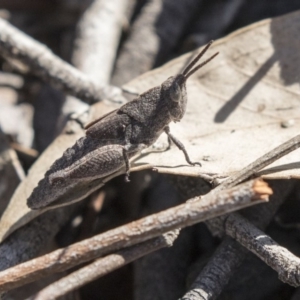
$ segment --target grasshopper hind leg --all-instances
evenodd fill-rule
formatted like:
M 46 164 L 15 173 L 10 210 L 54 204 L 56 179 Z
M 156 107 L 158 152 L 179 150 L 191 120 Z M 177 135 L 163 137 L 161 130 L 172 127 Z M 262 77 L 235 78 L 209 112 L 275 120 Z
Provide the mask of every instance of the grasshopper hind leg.
M 90 152 L 75 162 L 67 168 L 56 171 L 49 175 L 49 181 L 51 185 L 59 185 L 63 183 L 68 182 L 90 181 L 108 176 L 116 172 L 125 166 L 126 170 L 125 181 L 129 182 L 130 166 L 129 158 L 141 150 L 145 145 L 128 145 L 124 146 L 116 144 L 117 145 L 111 145 L 103 146 Z
M 88 181 L 101 178 L 109 175 L 121 169 L 124 165 L 124 147 L 120 145 L 111 145 L 107 146 L 104 146 L 90 152 L 81 158 L 65 169 L 59 170 L 49 175 L 49 180 L 50 184 L 52 184 L 71 181 L 71 182 L 82 181 Z

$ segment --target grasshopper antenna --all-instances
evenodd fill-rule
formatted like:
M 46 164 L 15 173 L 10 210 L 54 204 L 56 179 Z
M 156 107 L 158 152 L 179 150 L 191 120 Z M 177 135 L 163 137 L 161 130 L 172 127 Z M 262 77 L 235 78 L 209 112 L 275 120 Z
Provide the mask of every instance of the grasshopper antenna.
M 199 60 L 205 53 L 212 44 L 215 41 L 210 41 L 205 47 L 192 61 L 185 69 L 182 74 L 185 78 L 186 79 L 198 70 L 209 62 L 215 57 L 220 53 L 218 52 L 216 53 L 206 60 L 197 66 L 193 69 L 192 69 Z

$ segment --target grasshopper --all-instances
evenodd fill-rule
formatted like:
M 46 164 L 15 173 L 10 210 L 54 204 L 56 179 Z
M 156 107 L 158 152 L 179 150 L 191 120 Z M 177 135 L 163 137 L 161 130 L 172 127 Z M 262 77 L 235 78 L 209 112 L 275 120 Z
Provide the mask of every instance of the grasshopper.
M 43 180 L 47 180 L 50 185 L 59 187 L 61 185 L 83 181 L 91 181 L 96 179 L 103 178 L 118 171 L 125 166 L 126 170 L 125 180 L 129 182 L 130 166 L 129 159 L 154 143 L 164 131 L 168 136 L 169 146 L 172 141 L 184 154 L 187 163 L 191 165 L 202 165 L 197 162 L 192 162 L 184 146 L 177 138 L 172 135 L 168 126 L 170 122 L 179 122 L 185 114 L 187 101 L 186 82 L 189 77 L 203 66 L 213 59 L 219 53 L 216 53 L 202 63 L 196 65 L 199 60 L 211 45 L 212 41 L 205 46 L 205 47 L 187 66 L 180 74 L 170 77 L 159 86 L 152 88 L 126 104 L 115 110 L 90 123 L 85 127 L 86 131 L 86 136 L 78 140 L 74 146 L 66 150 L 61 158 L 56 161 L 45 175 Z M 33 209 L 44 207 L 47 203 L 36 205 L 35 189 L 27 201 L 28 206 Z

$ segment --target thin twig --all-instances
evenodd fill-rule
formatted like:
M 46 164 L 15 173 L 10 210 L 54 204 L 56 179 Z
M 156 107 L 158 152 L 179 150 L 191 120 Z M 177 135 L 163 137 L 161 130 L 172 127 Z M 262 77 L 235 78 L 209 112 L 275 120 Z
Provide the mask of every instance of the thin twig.
M 197 197 L 186 203 L 146 217 L 139 220 L 95 236 L 65 248 L 57 250 L 51 253 L 16 266 L 6 271 L 0 272 L 0 291 L 14 288 L 55 272 L 60 272 L 113 251 L 145 241 L 175 229 L 183 228 L 222 214 L 261 202 L 266 201 L 272 191 L 262 180 L 254 180 L 229 190 L 216 193 L 213 192 L 202 198 Z
M 179 234 L 179 230 L 176 230 L 150 240 L 128 248 L 118 251 L 117 253 L 111 254 L 103 258 L 98 259 L 94 262 L 74 272 L 50 285 L 28 299 L 42 300 L 45 299 L 55 299 L 81 287 L 82 286 L 115 270 L 152 252 L 165 247 L 171 247 Z
M 226 189 L 233 187 L 242 182 L 256 175 L 263 168 L 284 156 L 300 147 L 300 135 L 298 135 L 284 143 L 265 154 L 235 174 L 222 182 L 214 190 L 216 191 Z M 217 219 L 208 220 L 207 225 L 209 228 L 215 235 L 220 236 L 224 233 L 224 228 L 223 219 L 215 218 Z
M 105 98 L 114 99 L 121 97 L 121 92 L 118 88 L 110 86 L 96 86 L 90 78 L 55 55 L 48 48 L 17 29 L 6 21 L 0 18 L 0 53 L 4 56 L 8 58 L 16 59 L 28 66 L 31 71 L 47 82 L 88 103 L 100 101 Z
M 300 135 L 298 135 L 284 143 L 262 156 L 234 175 L 223 181 L 220 185 L 215 188 L 215 190 L 220 190 L 230 188 L 242 182 L 247 179 L 251 178 L 253 176 L 259 171 L 270 164 L 284 156 L 300 147 Z

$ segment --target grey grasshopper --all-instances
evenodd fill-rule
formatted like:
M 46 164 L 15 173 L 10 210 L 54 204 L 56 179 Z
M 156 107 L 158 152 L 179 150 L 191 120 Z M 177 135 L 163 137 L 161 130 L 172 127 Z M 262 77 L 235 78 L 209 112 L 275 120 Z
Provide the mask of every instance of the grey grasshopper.
M 66 150 L 61 158 L 55 161 L 39 185 L 46 184 L 57 187 L 66 185 L 82 181 L 92 181 L 96 179 L 103 178 L 125 167 L 126 171 L 125 180 L 129 181 L 130 164 L 129 159 L 140 152 L 143 149 L 152 145 L 164 131 L 168 136 L 168 140 L 173 142 L 184 153 L 187 163 L 191 165 L 202 164 L 192 162 L 183 144 L 176 138 L 172 135 L 168 126 L 170 122 L 179 122 L 185 114 L 187 101 L 186 82 L 189 77 L 203 66 L 213 59 L 218 53 L 216 53 L 208 59 L 200 64 L 196 65 L 199 60 L 210 46 L 213 43 L 211 41 L 187 66 L 182 73 L 175 76 L 170 77 L 160 85 L 149 90 L 140 95 L 135 99 L 125 104 L 119 108 L 92 122 L 85 127 L 86 131 L 86 136 L 80 139 L 70 148 Z M 33 209 L 41 208 L 47 205 L 48 201 L 42 202 L 37 199 L 38 195 L 36 187 L 27 201 L 28 206 Z

